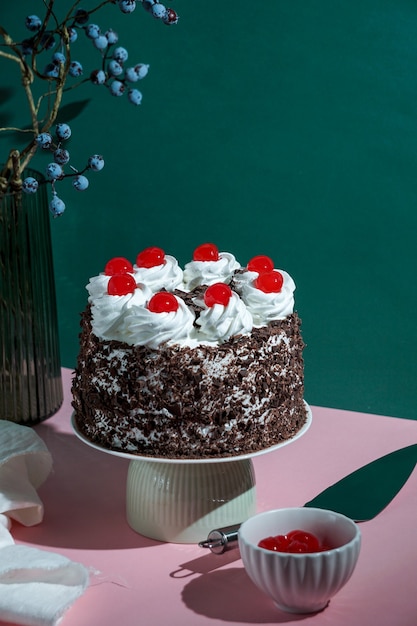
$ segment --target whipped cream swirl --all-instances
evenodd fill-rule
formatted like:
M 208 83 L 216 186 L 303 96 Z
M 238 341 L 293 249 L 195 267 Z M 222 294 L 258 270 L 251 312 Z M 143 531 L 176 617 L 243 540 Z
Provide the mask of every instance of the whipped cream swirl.
M 236 293 L 232 292 L 229 302 L 226 306 L 219 304 L 215 304 L 210 307 L 205 306 L 196 322 L 200 329 L 196 337 L 201 341 L 206 341 L 222 343 L 226 341 L 231 337 L 241 334 L 248 334 L 252 330 L 253 324 L 253 320 L 251 314 L 243 302 Z M 201 302 L 196 300 L 196 304 L 201 305 Z
M 90 278 L 86 288 L 89 294 L 89 302 L 94 302 L 98 298 L 102 297 L 103 295 L 107 294 L 107 289 L 109 281 L 111 277 L 110 275 L 106 275 L 104 272 L 96 276 Z
M 241 267 L 233 254 L 226 252 L 220 252 L 218 261 L 192 261 L 186 264 L 184 268 L 184 283 L 187 290 L 191 290 L 200 285 L 205 285 L 209 286 L 217 282 L 223 282 L 228 284 L 231 280 L 235 271 Z
M 123 340 L 131 345 L 140 345 L 155 349 L 164 343 L 179 343 L 186 342 L 193 332 L 195 316 L 187 306 L 184 301 L 175 296 L 179 305 L 177 311 L 154 313 L 144 306 L 139 306 L 131 307 L 124 318 L 123 323 Z
M 183 285 L 183 270 L 179 267 L 178 262 L 172 255 L 165 255 L 165 261 L 163 264 L 148 268 L 142 267 L 138 267 L 135 263 L 134 268 L 134 277 L 137 283 L 145 283 L 153 293 L 166 289 L 168 291 L 172 291 L 175 289 L 181 289 Z
M 270 321 L 283 319 L 293 312 L 295 283 L 287 272 L 279 270 L 283 277 L 283 284 L 280 293 L 266 293 L 256 288 L 255 283 L 259 273 L 242 269 L 232 253 L 220 252 L 218 261 L 193 261 L 187 264 L 183 272 L 175 258 L 166 254 L 164 264 L 149 268 L 134 267 L 134 277 L 138 286 L 133 293 L 123 296 L 108 295 L 107 290 L 110 277 L 103 273 L 91 278 L 87 286 L 92 315 L 92 328 L 95 335 L 102 339 L 124 341 L 131 345 L 142 345 L 155 349 L 164 343 L 184 345 L 194 347 L 201 343 L 220 344 L 237 335 L 250 333 L 253 327 L 266 326 Z M 178 295 L 179 291 L 188 292 L 202 285 L 209 286 L 217 282 L 231 283 L 232 295 L 227 306 L 215 304 L 211 307 L 206 306 L 200 294 L 191 297 L 194 303 L 201 311 L 196 320 L 193 309 Z M 156 313 L 148 310 L 147 304 L 155 292 L 165 290 L 171 293 L 177 289 L 178 310 L 174 312 Z
M 282 270 L 278 270 L 282 275 L 284 280 L 280 293 L 266 293 L 256 288 L 255 283 L 258 274 L 253 272 L 247 272 L 248 276 L 250 273 L 256 277 L 246 280 L 243 275 L 239 277 L 239 283 L 236 287 L 240 294 L 243 301 L 251 313 L 253 317 L 254 326 L 258 327 L 266 325 L 269 321 L 283 319 L 293 312 L 294 308 L 294 297 L 295 283 L 289 274 Z
M 104 339 L 124 341 L 124 319 L 130 309 L 144 306 L 152 294 L 148 288 L 143 284 L 137 286 L 134 292 L 123 296 L 108 295 L 107 292 L 98 297 L 92 299 L 91 311 L 92 315 L 92 328 L 95 335 Z

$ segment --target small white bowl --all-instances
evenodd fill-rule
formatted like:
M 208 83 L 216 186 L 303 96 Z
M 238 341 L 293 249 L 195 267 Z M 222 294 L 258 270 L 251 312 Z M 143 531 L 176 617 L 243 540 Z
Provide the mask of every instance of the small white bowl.
M 238 537 L 240 552 L 245 569 L 256 586 L 268 595 L 281 610 L 293 613 L 307 613 L 319 611 L 326 607 L 329 601 L 346 583 L 352 575 L 359 556 L 361 541 L 361 535 L 358 525 L 352 520 L 340 514 L 327 510 L 304 507 L 273 510 L 258 514 L 250 518 L 241 525 Z M 311 553 L 290 553 L 278 552 L 258 547 L 259 541 L 267 537 L 286 534 L 294 529 L 300 529 L 314 534 L 323 543 L 332 547 L 327 551 Z

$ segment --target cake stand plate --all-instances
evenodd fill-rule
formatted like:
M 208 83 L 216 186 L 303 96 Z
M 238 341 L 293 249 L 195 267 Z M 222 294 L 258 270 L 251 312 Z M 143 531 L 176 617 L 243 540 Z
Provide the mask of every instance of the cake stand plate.
M 203 459 L 171 459 L 148 456 L 141 456 L 105 448 L 90 441 L 79 431 L 72 415 L 72 427 L 77 437 L 84 443 L 96 450 L 130 460 L 128 471 L 126 490 L 126 512 L 127 520 L 132 529 L 145 536 L 157 540 L 175 543 L 196 543 L 202 540 L 214 529 L 241 523 L 255 513 L 256 507 L 255 474 L 252 461 L 253 458 L 281 448 L 295 441 L 305 434 L 311 424 L 312 416 L 310 407 L 306 404 L 307 420 L 302 428 L 293 438 L 257 452 L 237 456 Z

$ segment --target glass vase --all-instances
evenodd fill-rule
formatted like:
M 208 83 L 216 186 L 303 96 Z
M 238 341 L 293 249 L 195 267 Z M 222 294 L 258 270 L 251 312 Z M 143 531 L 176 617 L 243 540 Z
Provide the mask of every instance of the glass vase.
M 30 426 L 42 421 L 54 414 L 63 402 L 55 287 L 48 201 L 45 185 L 40 185 L 36 194 L 10 193 L 0 198 L 0 418 Z M 26 170 L 25 175 L 43 178 L 36 172 Z

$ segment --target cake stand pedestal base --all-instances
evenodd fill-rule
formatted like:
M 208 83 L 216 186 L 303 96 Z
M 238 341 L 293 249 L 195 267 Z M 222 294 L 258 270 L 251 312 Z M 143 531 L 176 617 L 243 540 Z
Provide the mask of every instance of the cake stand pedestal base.
M 132 529 L 147 537 L 161 541 L 177 543 L 196 543 L 206 538 L 211 530 L 243 522 L 255 513 L 255 479 L 252 461 L 248 458 L 224 461 L 192 462 L 170 461 L 166 462 L 147 460 L 140 459 L 130 461 L 127 482 L 127 499 L 126 508 L 127 520 Z
M 104 448 L 88 439 L 83 433 L 78 430 L 74 414 L 72 420 L 74 432 L 81 441 L 96 450 L 130 460 L 127 479 L 126 496 L 126 514 L 128 523 L 133 530 L 151 539 L 175 543 L 197 543 L 205 539 L 212 530 L 240 524 L 256 513 L 255 477 L 252 458 L 278 449 L 292 443 L 305 434 L 311 424 L 312 416 L 309 406 L 305 402 L 307 418 L 304 424 L 293 437 L 268 448 L 238 456 L 206 459 L 175 459 L 135 455 L 131 453 Z

